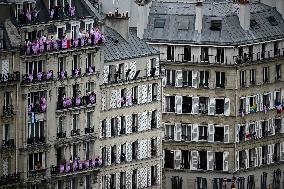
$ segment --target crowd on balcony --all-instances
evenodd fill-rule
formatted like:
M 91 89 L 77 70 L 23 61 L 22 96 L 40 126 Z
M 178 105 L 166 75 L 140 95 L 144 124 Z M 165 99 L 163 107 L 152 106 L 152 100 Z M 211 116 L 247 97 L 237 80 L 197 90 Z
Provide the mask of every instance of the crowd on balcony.
M 24 10 L 19 16 L 19 22 L 20 24 L 24 24 L 28 23 L 35 22 L 38 20 L 38 14 L 40 11 L 36 9 L 32 9 L 32 8 L 29 10 Z
M 24 48 L 25 53 L 28 54 L 39 54 L 41 53 L 54 51 L 64 49 L 74 48 L 93 45 L 98 44 L 100 44 L 105 41 L 105 37 L 104 36 L 98 28 L 94 29 L 93 27 L 89 32 L 83 32 L 81 29 L 78 36 L 78 38 L 74 39 L 70 38 L 66 33 L 63 38 L 54 39 L 52 35 L 50 38 L 49 38 L 44 35 L 42 37 L 38 38 L 32 42 L 28 40 Z
M 66 97 L 64 94 L 63 96 L 58 102 L 57 109 L 62 109 L 74 107 L 79 106 L 92 104 L 96 103 L 96 94 L 93 92 L 83 97 L 78 96 L 74 97 Z
M 40 72 L 32 74 L 25 74 L 23 77 L 23 83 L 31 83 L 35 82 L 48 81 L 52 79 L 53 79 L 53 72 L 54 71 L 50 70 L 46 72 Z
M 50 19 L 55 19 L 59 18 L 60 11 L 61 13 L 62 11 L 65 16 L 67 16 L 71 17 L 75 16 L 75 10 L 76 10 L 75 6 L 71 6 L 67 3 L 66 3 L 63 10 L 62 9 L 60 5 L 54 6 L 49 10 L 49 15 Z

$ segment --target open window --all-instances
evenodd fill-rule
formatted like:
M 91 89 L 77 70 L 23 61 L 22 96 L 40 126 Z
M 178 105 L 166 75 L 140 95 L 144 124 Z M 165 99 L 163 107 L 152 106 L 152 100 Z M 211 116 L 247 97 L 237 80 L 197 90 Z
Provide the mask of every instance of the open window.
M 200 71 L 199 74 L 199 78 L 200 84 L 199 82 L 199 87 L 205 87 L 205 88 L 209 87 L 209 71 Z
M 175 112 L 175 102 L 176 104 L 175 100 L 175 96 L 166 96 L 165 99 L 165 112 Z
M 191 124 L 181 124 L 181 139 L 184 141 L 191 141 Z
M 246 70 L 242 70 L 241 72 L 240 70 L 240 87 L 246 87 Z
M 201 61 L 208 62 L 209 60 L 209 48 L 207 47 L 201 47 Z
M 165 124 L 165 139 L 172 140 L 174 139 L 175 131 L 175 125 L 167 124 Z
M 175 50 L 174 47 L 175 46 L 167 46 L 167 60 L 170 61 L 174 61 L 175 52 L 173 51 Z
M 216 72 L 216 88 L 225 88 L 225 72 Z
M 164 166 L 166 168 L 172 168 L 173 170 L 174 166 L 174 151 L 169 150 L 165 150 L 165 156 L 164 163 L 165 161 Z
M 256 69 L 250 69 L 250 85 L 255 85 L 256 83 Z
M 184 61 L 191 61 L 191 47 L 189 46 L 184 46 Z
M 216 105 L 215 114 L 220 115 L 220 114 L 224 114 L 224 110 L 225 100 L 223 99 L 216 99 Z
M 281 133 L 281 118 L 275 118 L 274 120 L 275 130 L 276 135 L 277 133 Z M 283 126 L 284 128 L 284 125 Z
M 275 80 L 277 80 L 277 81 L 281 79 L 281 64 L 277 64 L 275 67 L 275 72 L 276 76 L 275 74 Z
M 198 169 L 203 170 L 207 170 L 207 151 L 199 151 L 198 167 Z
M 166 70 L 166 85 L 169 86 L 175 86 L 176 80 L 176 70 Z
M 192 111 L 192 97 L 183 96 L 182 99 L 182 113 L 191 113 Z
M 225 56 L 224 55 L 224 48 L 217 48 L 216 61 L 216 62 L 220 63 L 224 63 Z
M 189 71 L 182 71 L 182 75 L 183 79 L 182 84 L 183 87 L 191 87 L 192 85 L 192 71 L 188 70 Z
M 269 81 L 269 67 L 264 67 L 263 70 L 263 83 L 268 83 Z
M 204 114 L 208 114 L 208 104 L 209 98 L 207 97 L 199 97 L 199 113 Z
M 198 127 L 198 132 L 199 130 L 198 136 L 199 136 L 198 140 L 201 141 L 207 141 L 208 134 L 207 129 L 208 129 L 207 125 L 201 125 L 199 126 Z

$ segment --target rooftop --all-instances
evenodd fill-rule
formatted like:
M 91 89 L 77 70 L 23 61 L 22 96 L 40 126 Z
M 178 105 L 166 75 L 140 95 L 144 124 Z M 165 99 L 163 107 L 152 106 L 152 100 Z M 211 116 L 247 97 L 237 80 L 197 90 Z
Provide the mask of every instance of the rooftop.
M 136 31 L 134 28 L 130 28 L 129 35 L 129 39 L 125 40 L 119 33 L 112 29 L 108 27 L 105 27 L 105 31 L 106 40 L 104 48 L 104 54 L 105 62 L 110 62 L 120 60 L 130 59 L 135 58 L 157 54 L 160 53 L 152 47 L 136 36 Z
M 149 19 L 147 27 L 144 34 L 144 40 L 151 42 L 158 42 L 185 43 L 202 44 L 229 45 L 244 44 L 281 38 L 284 38 L 284 21 L 280 14 L 276 10 L 276 9 L 263 4 L 255 2 L 250 4 L 251 19 L 253 23 L 248 31 L 246 31 L 240 26 L 238 15 L 239 8 L 237 4 L 231 2 L 219 0 L 217 1 L 208 0 L 203 3 L 203 15 L 202 30 L 200 34 L 195 30 L 195 8 L 196 4 L 192 3 L 174 2 L 162 2 L 154 1 L 150 9 Z

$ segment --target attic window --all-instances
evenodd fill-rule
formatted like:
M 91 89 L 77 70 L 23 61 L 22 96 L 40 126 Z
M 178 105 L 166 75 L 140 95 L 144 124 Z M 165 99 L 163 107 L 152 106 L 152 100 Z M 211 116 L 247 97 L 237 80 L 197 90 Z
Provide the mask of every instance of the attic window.
M 188 30 L 189 28 L 189 21 L 182 21 L 178 22 L 178 30 Z
M 221 31 L 222 27 L 222 20 L 212 20 L 211 23 L 210 29 L 214 31 Z
M 154 26 L 154 28 L 164 28 L 165 24 L 165 19 L 155 19 Z
M 256 20 L 252 19 L 251 21 L 250 19 L 250 28 L 255 29 L 259 29 L 260 28 L 258 22 L 257 24 Z
M 272 26 L 277 26 L 278 24 L 278 23 L 274 16 L 271 16 L 267 17 L 267 19 Z

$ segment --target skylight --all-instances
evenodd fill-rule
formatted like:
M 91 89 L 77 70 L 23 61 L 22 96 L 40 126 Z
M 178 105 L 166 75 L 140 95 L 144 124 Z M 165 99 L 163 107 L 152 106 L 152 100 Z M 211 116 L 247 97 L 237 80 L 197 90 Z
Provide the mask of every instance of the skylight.
M 250 19 L 250 28 L 255 29 L 259 29 L 260 27 L 258 23 L 257 24 L 256 20 L 252 19 L 251 21 Z
M 178 22 L 178 30 L 188 30 L 189 28 L 189 21 L 182 21 Z
M 277 26 L 278 24 L 278 23 L 274 16 L 271 16 L 267 17 L 267 19 L 272 26 Z
M 165 24 L 165 19 L 155 19 L 154 24 L 154 28 L 164 28 Z
M 222 20 L 211 20 L 211 24 L 210 29 L 214 31 L 221 31 L 222 27 Z

